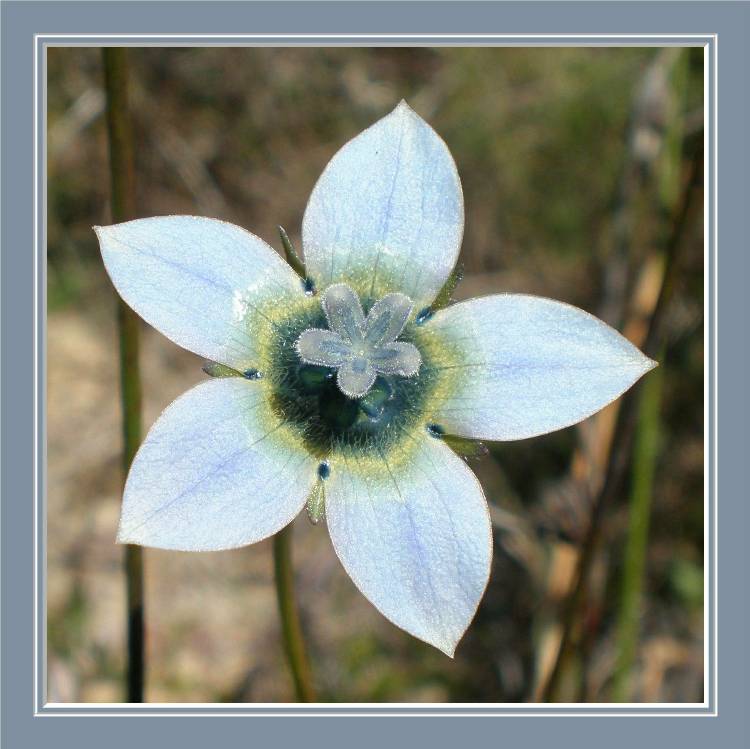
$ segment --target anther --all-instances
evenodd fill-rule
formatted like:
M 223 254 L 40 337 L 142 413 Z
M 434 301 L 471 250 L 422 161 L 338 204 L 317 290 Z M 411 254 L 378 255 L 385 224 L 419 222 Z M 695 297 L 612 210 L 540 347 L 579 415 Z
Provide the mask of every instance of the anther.
M 433 315 L 434 313 L 431 307 L 425 307 L 418 313 L 415 319 L 415 323 L 419 326 L 429 320 Z
M 426 427 L 427 432 L 434 438 L 439 439 L 443 437 L 445 433 L 444 428 L 437 424 L 428 424 Z
M 319 464 L 318 469 L 318 476 L 323 480 L 327 479 L 330 475 L 330 467 L 327 461 L 324 461 Z

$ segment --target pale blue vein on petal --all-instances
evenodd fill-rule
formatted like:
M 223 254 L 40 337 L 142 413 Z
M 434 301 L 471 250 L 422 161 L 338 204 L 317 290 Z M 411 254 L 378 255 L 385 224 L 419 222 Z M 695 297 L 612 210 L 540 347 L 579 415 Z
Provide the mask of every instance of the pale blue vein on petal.
M 433 334 L 453 343 L 466 353 L 462 363 L 444 371 L 453 380 L 451 397 L 433 406 L 433 418 L 448 432 L 463 436 L 491 440 L 515 440 L 546 433 L 574 424 L 590 416 L 620 396 L 655 364 L 617 331 L 595 317 L 571 305 L 532 295 L 502 294 L 478 298 L 456 304 L 438 312 L 426 325 Z
M 96 227 L 105 266 L 119 294 L 140 316 L 177 344 L 202 356 L 242 371 L 257 364 L 259 340 L 268 333 L 270 323 L 263 308 L 268 299 L 278 300 L 303 294 L 299 279 L 287 264 L 263 241 L 238 226 L 214 219 L 189 216 L 167 216 L 141 219 L 106 227 Z
M 189 551 L 206 551 L 233 548 L 256 542 L 273 534 L 289 523 L 301 510 L 316 479 L 317 462 L 302 448 L 281 437 L 283 422 L 268 415 L 266 399 L 258 383 L 239 378 L 219 378 L 202 383 L 181 396 L 166 409 L 151 429 L 134 460 L 125 487 L 118 541 L 153 547 Z
M 445 143 L 426 122 L 403 101 L 395 110 L 350 141 L 332 158 L 314 188 L 305 211 L 302 230 L 303 249 L 308 273 L 320 289 L 341 281 L 361 280 L 360 291 L 383 294 L 388 291 L 401 292 L 409 296 L 419 310 L 430 303 L 454 267 L 460 249 L 464 218 L 461 185 L 454 161 Z
M 366 475 L 353 454 L 338 459 L 326 484 L 326 517 L 333 545 L 345 569 L 362 593 L 394 624 L 452 656 L 457 643 L 472 620 L 488 580 L 492 554 L 492 539 L 488 508 L 480 485 L 471 470 L 443 443 L 423 433 L 409 437 L 419 443 L 413 458 L 399 468 L 388 462 L 387 454 L 383 456 L 383 470 L 378 476 Z

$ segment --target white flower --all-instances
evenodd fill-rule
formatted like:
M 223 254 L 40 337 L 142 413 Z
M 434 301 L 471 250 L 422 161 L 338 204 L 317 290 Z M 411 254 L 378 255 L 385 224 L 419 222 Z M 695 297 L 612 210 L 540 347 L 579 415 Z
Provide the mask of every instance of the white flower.
M 470 468 L 445 443 L 445 434 L 485 440 L 516 440 L 559 429 L 583 420 L 619 396 L 654 364 L 617 332 L 580 309 L 544 298 L 512 294 L 490 295 L 438 309 L 430 306 L 455 267 L 463 231 L 463 198 L 456 167 L 444 142 L 403 101 L 394 111 L 344 146 L 329 163 L 311 194 L 303 221 L 302 238 L 307 278 L 304 282 L 263 240 L 231 224 L 207 218 L 172 216 L 138 220 L 97 229 L 105 265 L 120 295 L 137 313 L 176 343 L 223 366 L 212 373 L 236 375 L 215 378 L 193 388 L 168 407 L 150 431 L 134 461 L 125 487 L 119 541 L 163 548 L 200 551 L 226 549 L 254 543 L 282 529 L 310 500 L 319 508 L 322 496 L 332 544 L 349 575 L 367 598 L 393 623 L 451 655 L 474 615 L 488 579 L 492 553 L 491 525 L 484 493 Z

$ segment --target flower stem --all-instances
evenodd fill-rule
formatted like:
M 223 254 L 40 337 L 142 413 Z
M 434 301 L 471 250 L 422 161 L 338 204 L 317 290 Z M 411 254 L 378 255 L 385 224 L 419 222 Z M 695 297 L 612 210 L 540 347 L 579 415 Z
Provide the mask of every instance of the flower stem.
M 575 625 L 585 604 L 589 575 L 599 545 L 605 511 L 619 492 L 626 476 L 636 422 L 635 418 L 643 384 L 642 380 L 624 395 L 617 416 L 609 450 L 609 456 L 602 485 L 594 499 L 587 529 L 583 540 L 571 590 L 563 604 L 561 638 L 554 664 L 541 691 L 543 702 L 555 702 L 561 676 L 572 650 Z M 702 202 L 697 199 L 702 190 L 703 158 L 702 150 L 696 148 L 688 165 L 687 174 L 680 199 L 674 213 L 673 221 L 665 252 L 665 269 L 658 298 L 650 319 L 642 350 L 649 357 L 657 356 L 663 344 L 665 311 L 671 299 L 675 281 L 676 256 L 690 225 L 690 219 Z
M 110 47 L 102 49 L 106 92 L 111 184 L 111 209 L 113 222 L 120 222 L 135 218 L 135 180 L 132 131 L 128 101 L 128 68 L 127 49 Z M 117 319 L 119 341 L 123 444 L 122 458 L 123 476 L 127 474 L 140 442 L 141 428 L 141 382 L 139 366 L 139 340 L 140 324 L 137 316 L 118 296 Z M 142 702 L 144 697 L 145 660 L 144 656 L 143 567 L 142 548 L 128 544 L 125 548 L 125 566 L 127 593 L 127 638 L 128 652 L 126 693 L 128 702 Z
M 290 524 L 273 536 L 274 570 L 278 603 L 285 649 L 293 679 L 297 698 L 301 702 L 315 702 L 316 699 L 311 670 L 305 646 L 295 598 L 291 549 L 292 525 Z

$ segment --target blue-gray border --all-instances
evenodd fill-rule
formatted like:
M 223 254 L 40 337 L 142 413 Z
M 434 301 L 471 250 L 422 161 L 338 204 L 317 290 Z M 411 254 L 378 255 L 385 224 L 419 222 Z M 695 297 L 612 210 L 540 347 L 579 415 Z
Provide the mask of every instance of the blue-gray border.
M 4 3 L 2 9 L 3 174 L 2 273 L 3 414 L 2 537 L 3 628 L 2 651 L 3 739 L 13 738 L 13 746 L 36 746 L 51 740 L 59 744 L 127 746 L 136 741 L 182 740 L 183 746 L 198 746 L 217 739 L 211 720 L 179 721 L 184 716 L 263 715 L 299 716 L 293 720 L 253 723 L 255 740 L 310 739 L 312 726 L 324 721 L 327 739 L 346 735 L 345 725 L 332 722 L 335 715 L 412 715 L 420 726 L 396 727 L 389 720 L 361 717 L 353 738 L 367 747 L 388 737 L 445 744 L 467 739 L 462 724 L 440 722 L 438 728 L 424 716 L 532 715 L 544 719 L 503 725 L 503 738 L 534 744 L 546 740 L 606 741 L 609 746 L 631 746 L 633 741 L 680 741 L 687 747 L 721 739 L 721 745 L 742 746 L 748 666 L 744 635 L 748 621 L 744 547 L 748 522 L 743 503 L 748 493 L 746 449 L 748 402 L 743 389 L 748 353 L 743 296 L 749 278 L 742 253 L 748 246 L 747 202 L 750 156 L 744 142 L 748 126 L 747 58 L 743 47 L 750 23 L 747 3 L 399 3 L 179 3 L 114 3 Z M 475 707 L 448 705 L 438 708 L 382 706 L 162 706 L 145 708 L 149 715 L 172 715 L 156 723 L 142 721 L 143 706 L 47 706 L 37 688 L 44 681 L 27 661 L 44 635 L 43 621 L 34 623 L 33 611 L 43 611 L 43 586 L 35 575 L 45 568 L 32 554 L 30 535 L 34 527 L 34 550 L 44 548 L 44 508 L 33 511 L 34 481 L 44 495 L 44 356 L 40 356 L 36 393 L 29 373 L 44 332 L 35 330 L 33 318 L 44 324 L 44 285 L 35 297 L 32 292 L 45 265 L 27 248 L 44 249 L 44 202 L 34 223 L 34 183 L 44 185 L 43 157 L 36 174 L 33 169 L 34 137 L 34 95 L 44 89 L 38 55 L 54 36 L 34 39 L 34 34 L 135 33 L 186 33 L 185 43 L 207 43 L 195 34 L 224 33 L 230 28 L 269 34 L 283 29 L 286 36 L 264 42 L 276 45 L 305 43 L 291 34 L 328 34 L 331 44 L 369 44 L 375 40 L 330 35 L 402 33 L 397 44 L 492 44 L 472 32 L 534 35 L 543 44 L 569 43 L 627 45 L 621 34 L 639 35 L 636 44 L 704 44 L 711 65 L 707 93 L 712 115 L 708 118 L 707 233 L 710 242 L 707 290 L 712 294 L 717 280 L 722 295 L 709 301 L 707 394 L 710 407 L 720 381 L 721 467 L 713 461 L 717 438 L 713 410 L 708 412 L 709 477 L 719 471 L 727 501 L 722 505 L 721 544 L 707 549 L 707 576 L 711 581 L 707 641 L 723 685 L 721 714 L 717 712 L 718 685 L 712 668 L 706 669 L 706 705 L 699 707 L 493 706 Z M 727 330 L 733 322 L 736 331 L 717 359 L 715 302 Z M 232 720 L 221 725 L 221 741 L 246 739 L 246 730 Z M 718 557 L 727 594 L 718 607 L 714 552 Z M 716 497 L 711 495 L 706 529 L 709 542 L 714 536 Z M 471 725 L 472 734 L 497 738 L 496 730 L 482 721 Z M 716 263 L 716 238 L 719 225 L 724 242 L 720 271 Z M 724 83 L 721 113 L 716 110 L 716 80 Z M 717 716 L 710 721 L 681 721 L 687 715 Z M 663 721 L 643 723 L 637 716 L 666 715 Z M 721 214 L 713 215 L 718 186 L 722 193 Z M 588 715 L 613 715 L 607 722 L 584 720 Z M 28 417 L 36 400 L 40 428 Z M 514 43 L 531 45 L 535 38 L 525 35 Z M 330 42 L 320 36 L 307 42 L 316 46 Z M 716 114 L 722 149 L 716 152 Z M 36 64 L 36 79 L 21 70 Z M 721 77 L 717 65 L 719 36 L 721 40 Z M 106 716 L 106 725 L 84 716 Z M 435 35 L 460 32 L 450 41 Z M 431 37 L 419 36 L 428 23 Z M 40 456 L 34 473 L 34 447 Z M 126 41 L 113 35 L 106 43 Z M 99 45 L 92 37 L 79 42 Z M 575 719 L 558 724 L 562 716 Z

